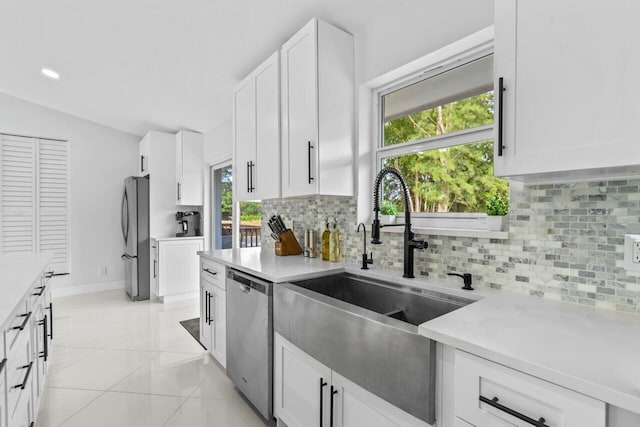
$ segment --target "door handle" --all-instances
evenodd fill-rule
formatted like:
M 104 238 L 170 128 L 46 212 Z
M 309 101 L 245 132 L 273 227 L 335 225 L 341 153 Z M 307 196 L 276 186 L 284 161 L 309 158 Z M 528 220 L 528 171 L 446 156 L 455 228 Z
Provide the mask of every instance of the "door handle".
M 503 97 L 505 89 L 504 84 L 504 78 L 500 76 L 499 80 L 498 89 L 498 139 L 498 156 L 502 156 L 504 147 L 503 144 Z
M 46 314 L 43 319 L 39 323 L 43 328 L 43 352 L 40 353 L 40 357 L 44 358 L 45 363 L 48 359 L 48 321 Z
M 253 169 L 255 165 L 253 161 L 250 161 L 249 164 L 249 192 L 254 192 L 255 190 L 253 180 Z
M 323 424 L 323 401 L 324 387 L 328 385 L 327 382 L 326 383 L 322 377 L 320 379 L 320 406 L 319 423 L 319 427 L 324 427 Z
M 214 296 L 214 294 L 210 292 L 209 293 L 208 297 L 209 299 L 209 325 L 214 321 L 215 311 L 214 312 L 212 316 L 211 312 L 212 304 L 211 305 L 211 300 Z M 214 302 L 215 304 L 215 300 L 214 298 Z
M 50 327 L 49 330 L 49 337 L 52 341 L 53 339 L 53 303 L 50 303 L 48 308 L 49 310 Z
M 207 324 L 208 326 L 210 318 L 209 311 L 209 297 L 208 299 L 209 292 L 207 291 L 205 291 L 205 321 Z
M 311 151 L 314 147 L 311 143 L 311 141 L 308 141 L 308 183 L 311 184 L 314 179 L 311 175 L 311 168 L 312 164 L 311 157 Z
M 238 284 L 239 287 L 242 292 L 246 294 L 250 293 L 252 287 L 241 284 Z
M 338 390 L 334 388 L 333 384 L 330 389 L 331 390 L 330 397 L 330 427 L 333 427 L 334 421 L 334 395 L 338 393 Z

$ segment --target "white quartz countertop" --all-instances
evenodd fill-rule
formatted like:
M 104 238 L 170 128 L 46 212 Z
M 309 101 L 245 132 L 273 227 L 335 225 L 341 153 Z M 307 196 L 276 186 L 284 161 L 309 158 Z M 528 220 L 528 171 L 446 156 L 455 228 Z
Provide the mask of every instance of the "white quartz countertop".
M 21 300 L 26 296 L 30 287 L 39 276 L 50 261 L 52 254 L 40 254 L 38 255 L 6 255 L 0 256 L 0 326 L 5 324 L 9 320 L 8 318 Z
M 540 378 L 636 413 L 640 413 L 640 317 L 638 316 L 504 292 L 488 297 L 423 324 L 419 328 L 419 333 L 432 339 Z
M 324 261 L 320 258 L 308 258 L 301 255 L 275 256 L 272 251 L 263 251 L 259 248 L 244 248 L 240 249 L 227 249 L 197 252 L 202 256 L 247 273 L 259 276 L 264 279 L 275 283 L 296 280 L 301 280 L 344 271 L 344 263 Z

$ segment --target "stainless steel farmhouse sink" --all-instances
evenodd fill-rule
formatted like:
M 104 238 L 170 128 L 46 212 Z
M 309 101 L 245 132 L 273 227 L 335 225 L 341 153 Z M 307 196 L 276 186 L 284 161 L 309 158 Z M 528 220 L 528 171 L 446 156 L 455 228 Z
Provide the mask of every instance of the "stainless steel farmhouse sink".
M 276 285 L 274 292 L 274 326 L 276 332 L 321 362 L 357 384 L 411 414 L 429 423 L 435 422 L 435 342 L 418 334 L 418 325 L 468 304 L 473 300 L 373 279 L 349 273 L 341 273 L 318 278 Z

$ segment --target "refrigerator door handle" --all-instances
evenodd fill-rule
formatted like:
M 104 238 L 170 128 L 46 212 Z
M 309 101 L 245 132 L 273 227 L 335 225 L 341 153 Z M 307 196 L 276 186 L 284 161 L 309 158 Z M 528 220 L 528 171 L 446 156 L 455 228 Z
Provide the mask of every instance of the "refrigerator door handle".
M 123 237 L 126 246 L 128 242 L 128 232 L 129 226 L 128 209 L 129 211 L 128 202 L 128 197 L 126 187 L 123 195 L 121 209 L 121 225 Z

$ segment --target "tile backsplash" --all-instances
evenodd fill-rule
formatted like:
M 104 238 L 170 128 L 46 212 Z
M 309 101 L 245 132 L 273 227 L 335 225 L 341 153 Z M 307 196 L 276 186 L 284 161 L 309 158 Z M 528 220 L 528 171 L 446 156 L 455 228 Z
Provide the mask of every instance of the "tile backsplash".
M 446 272 L 472 273 L 474 286 L 509 290 L 536 296 L 626 312 L 640 314 L 640 272 L 627 272 L 623 267 L 624 234 L 640 234 L 640 179 L 512 186 L 509 238 L 505 240 L 481 238 L 428 235 L 418 237 L 429 242 L 428 250 L 415 252 L 415 275 L 446 278 Z M 321 233 L 324 228 L 324 217 L 336 218 L 342 237 L 343 258 L 351 262 L 359 262 L 362 251 L 362 234 L 356 234 L 356 198 L 312 197 L 313 198 L 268 200 L 263 202 L 264 219 L 279 212 L 302 244 L 304 229 L 313 228 Z M 367 244 L 368 250 L 373 252 L 374 264 L 387 269 L 402 271 L 403 261 L 402 251 L 403 235 L 394 233 L 382 233 L 382 245 Z M 270 231 L 263 220 L 262 237 L 263 247 L 273 247 Z

